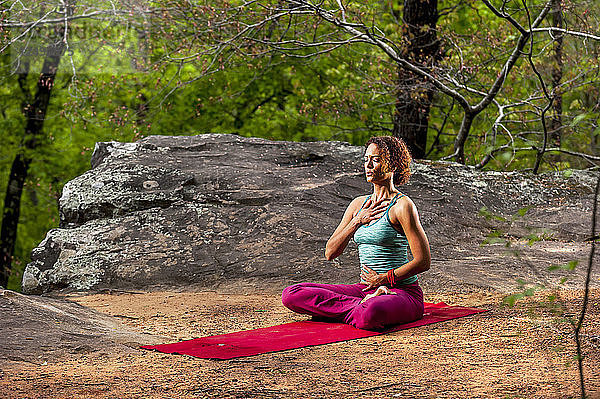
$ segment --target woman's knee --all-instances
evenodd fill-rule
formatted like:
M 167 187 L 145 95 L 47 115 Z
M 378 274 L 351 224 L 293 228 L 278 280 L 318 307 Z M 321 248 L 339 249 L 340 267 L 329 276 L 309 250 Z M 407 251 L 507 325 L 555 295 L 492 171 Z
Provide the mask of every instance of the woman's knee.
M 350 324 L 357 328 L 367 330 L 379 330 L 385 328 L 386 309 L 375 301 L 370 302 L 368 301 L 358 306 L 361 306 L 354 313 L 352 322 Z
M 401 324 L 411 322 L 419 319 L 423 317 L 422 304 L 414 303 L 404 303 L 403 306 L 392 306 L 384 301 L 378 301 L 373 299 L 365 302 L 354 312 L 351 324 L 357 328 L 368 330 L 380 330 L 391 325 Z
M 282 293 L 282 297 L 281 299 L 284 306 L 290 309 L 295 308 L 298 302 L 299 296 L 302 290 L 302 284 L 295 284 L 285 288 Z

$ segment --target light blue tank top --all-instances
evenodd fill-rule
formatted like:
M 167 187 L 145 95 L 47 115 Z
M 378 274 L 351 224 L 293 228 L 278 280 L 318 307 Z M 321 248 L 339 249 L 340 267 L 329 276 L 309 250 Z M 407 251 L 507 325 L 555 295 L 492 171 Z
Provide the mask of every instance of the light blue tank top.
M 407 239 L 405 235 L 397 231 L 392 225 L 389 218 L 389 211 L 399 198 L 405 195 L 398 193 L 390 202 L 383 216 L 369 225 L 363 225 L 358 228 L 354 235 L 354 240 L 358 245 L 358 249 L 361 266 L 365 265 L 372 269 L 378 273 L 386 273 L 388 270 L 397 268 L 408 262 L 408 252 L 409 248 Z M 396 284 L 407 284 L 414 283 L 418 279 L 416 275 L 397 282 Z

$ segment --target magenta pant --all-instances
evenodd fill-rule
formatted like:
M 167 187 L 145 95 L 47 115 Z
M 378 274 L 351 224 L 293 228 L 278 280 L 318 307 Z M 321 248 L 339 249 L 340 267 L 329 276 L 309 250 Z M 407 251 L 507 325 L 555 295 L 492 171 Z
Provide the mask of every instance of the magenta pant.
M 282 295 L 282 301 L 285 306 L 294 312 L 311 315 L 315 318 L 347 323 L 357 328 L 369 330 L 380 330 L 387 326 L 415 321 L 422 318 L 424 309 L 423 294 L 418 282 L 391 289 L 397 295 L 381 295 L 360 303 L 367 294 L 373 293 L 375 289 L 361 291 L 367 286 L 363 284 L 328 284 L 306 283 L 295 284 L 284 289 Z

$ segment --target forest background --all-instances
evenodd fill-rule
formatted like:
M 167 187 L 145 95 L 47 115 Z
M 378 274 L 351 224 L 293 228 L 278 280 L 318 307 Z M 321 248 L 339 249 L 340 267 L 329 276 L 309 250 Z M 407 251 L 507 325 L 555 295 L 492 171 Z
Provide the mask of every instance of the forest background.
M 470 0 L 289 1 L 99 0 L 95 2 L 70 0 L 30 1 L 9 0 L 0 2 L 0 195 L 2 230 L 0 239 L 1 285 L 19 291 L 22 272 L 32 249 L 42 240 L 48 230 L 59 226 L 58 203 L 64 183 L 88 170 L 95 142 L 113 140 L 131 142 L 148 135 L 186 135 L 204 133 L 225 133 L 293 141 L 340 140 L 361 146 L 371 135 L 393 134 L 406 139 L 415 158 L 451 160 L 489 170 L 520 170 L 531 173 L 595 167 L 600 158 L 600 1 Z

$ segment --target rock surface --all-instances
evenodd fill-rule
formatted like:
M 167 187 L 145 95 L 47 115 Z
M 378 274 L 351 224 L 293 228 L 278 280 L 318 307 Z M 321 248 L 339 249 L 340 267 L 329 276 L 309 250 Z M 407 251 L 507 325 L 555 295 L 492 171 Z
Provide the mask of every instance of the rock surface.
M 40 293 L 56 290 L 94 290 L 102 288 L 210 287 L 236 288 L 275 292 L 288 284 L 301 281 L 355 282 L 359 273 L 356 246 L 351 243 L 345 253 L 333 262 L 326 261 L 323 252 L 326 241 L 339 222 L 346 206 L 356 196 L 368 193 L 370 188 L 363 178 L 361 158 L 364 149 L 337 142 L 291 143 L 227 135 L 210 134 L 187 137 L 152 136 L 135 143 L 98 143 L 92 159 L 93 168 L 65 185 L 60 202 L 60 228 L 49 231 L 45 239 L 33 252 L 23 278 L 23 292 Z M 521 172 L 482 172 L 466 166 L 445 162 L 414 162 L 412 180 L 400 189 L 415 201 L 432 249 L 432 269 L 420 277 L 425 288 L 436 292 L 474 290 L 514 291 L 517 279 L 552 284 L 565 274 L 546 270 L 551 265 L 586 259 L 589 251 L 590 223 L 595 175 L 577 170 L 567 177 L 561 173 L 534 176 Z M 480 245 L 493 229 L 502 229 L 510 240 L 513 254 L 507 254 L 505 244 Z M 567 286 L 582 286 L 584 262 L 572 274 Z M 532 232 L 545 238 L 530 246 L 525 243 Z M 506 221 L 481 216 L 480 209 L 484 207 L 493 215 L 505 217 Z M 526 206 L 530 210 L 522 217 L 511 217 Z M 592 283 L 599 284 L 595 274 Z
M 70 355 L 78 356 L 100 351 L 115 352 L 131 351 L 141 343 L 161 341 L 161 337 L 137 332 L 121 324 L 117 319 L 64 299 L 22 295 L 13 291 L 0 289 L 0 314 L 2 318 L 2 339 L 0 343 L 0 364 L 11 362 L 21 362 L 42 365 Z

